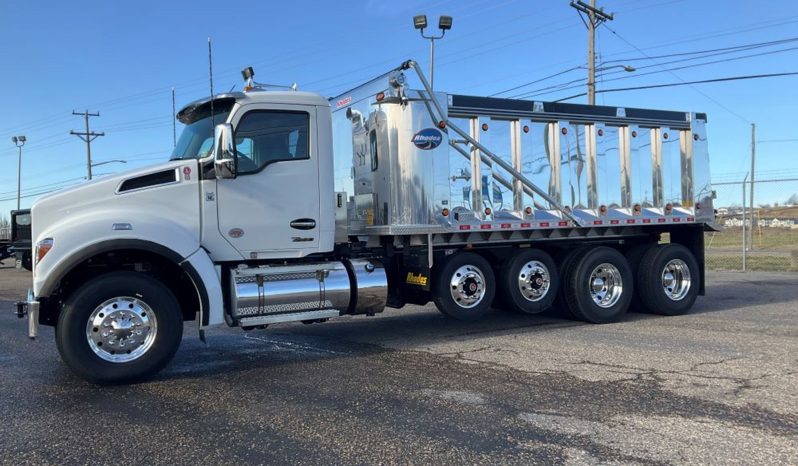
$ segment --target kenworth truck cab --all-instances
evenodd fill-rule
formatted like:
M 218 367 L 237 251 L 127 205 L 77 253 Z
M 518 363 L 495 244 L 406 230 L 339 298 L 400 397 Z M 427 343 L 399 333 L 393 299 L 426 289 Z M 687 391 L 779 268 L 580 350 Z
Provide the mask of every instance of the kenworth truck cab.
M 32 207 L 33 287 L 16 312 L 28 316 L 29 337 L 36 337 L 39 325 L 55 326 L 56 344 L 65 363 L 84 379 L 98 383 L 124 382 L 149 376 L 167 365 L 179 346 L 185 321 L 196 320 L 202 339 L 206 328 L 223 325 L 252 329 L 285 322 L 320 322 L 343 315 L 374 315 L 385 308 L 432 302 L 449 317 L 466 320 L 480 318 L 494 305 L 533 315 L 558 303 L 578 318 L 595 323 L 615 322 L 627 311 L 635 292 L 645 310 L 670 315 L 686 313 L 703 289 L 703 232 L 713 221 L 703 114 L 461 96 L 432 91 L 415 62 L 409 61 L 381 76 L 330 100 L 313 93 L 266 89 L 250 81 L 245 90 L 195 101 L 178 112 L 177 119 L 186 125 L 170 159 L 161 164 L 107 176 L 42 198 Z M 421 90 L 407 87 L 408 72 L 415 72 Z

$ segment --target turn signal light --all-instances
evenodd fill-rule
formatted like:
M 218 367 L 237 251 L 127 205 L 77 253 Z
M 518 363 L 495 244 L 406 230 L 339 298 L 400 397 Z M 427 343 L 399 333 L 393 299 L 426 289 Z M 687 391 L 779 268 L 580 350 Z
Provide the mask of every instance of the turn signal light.
M 37 265 L 52 248 L 53 244 L 53 238 L 47 238 L 38 242 L 35 249 L 35 255 L 36 263 Z

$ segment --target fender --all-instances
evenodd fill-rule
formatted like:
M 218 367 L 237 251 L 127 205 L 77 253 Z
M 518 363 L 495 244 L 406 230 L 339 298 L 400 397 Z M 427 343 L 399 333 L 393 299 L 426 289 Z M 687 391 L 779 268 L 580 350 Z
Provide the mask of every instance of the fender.
M 126 239 L 113 239 L 95 243 L 80 249 L 78 252 L 59 262 L 50 270 L 44 280 L 40 282 L 37 297 L 48 297 L 55 289 L 59 281 L 71 270 L 76 266 L 91 257 L 102 253 L 125 249 L 134 249 L 152 252 L 168 259 L 181 267 L 190 278 L 198 295 L 201 307 L 199 321 L 200 328 L 224 324 L 223 315 L 223 300 L 219 274 L 216 268 L 205 250 L 200 248 L 185 258 L 173 250 L 162 245 L 146 240 L 128 238 Z
M 224 308 L 220 274 L 221 268 L 215 265 L 204 248 L 200 248 L 179 264 L 187 273 L 193 282 L 200 295 L 202 307 L 199 320 L 200 328 L 219 326 L 224 323 Z

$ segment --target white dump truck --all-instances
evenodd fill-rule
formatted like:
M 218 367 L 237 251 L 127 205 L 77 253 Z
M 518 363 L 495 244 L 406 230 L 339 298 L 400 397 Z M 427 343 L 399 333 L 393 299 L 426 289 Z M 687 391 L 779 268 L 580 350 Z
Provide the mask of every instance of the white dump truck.
M 375 315 L 385 308 L 433 302 L 442 313 L 455 319 L 475 320 L 496 306 L 534 315 L 557 305 L 589 323 L 617 322 L 632 304 L 652 312 L 670 315 L 686 313 L 704 290 L 703 231 L 714 226 L 704 114 L 468 96 L 433 92 L 416 62 L 409 62 L 333 99 L 292 89 L 274 90 L 249 81 L 244 90 L 199 100 L 180 110 L 176 118 L 186 125 L 169 162 L 108 176 L 41 198 L 32 209 L 34 271 L 32 289 L 16 309 L 20 317 L 27 315 L 29 337 L 36 337 L 39 325 L 55 326 L 56 344 L 65 363 L 83 378 L 101 384 L 147 378 L 168 364 L 180 344 L 185 321 L 196 320 L 203 340 L 205 329 L 224 325 L 249 329 L 287 322 L 321 322 L 343 315 Z

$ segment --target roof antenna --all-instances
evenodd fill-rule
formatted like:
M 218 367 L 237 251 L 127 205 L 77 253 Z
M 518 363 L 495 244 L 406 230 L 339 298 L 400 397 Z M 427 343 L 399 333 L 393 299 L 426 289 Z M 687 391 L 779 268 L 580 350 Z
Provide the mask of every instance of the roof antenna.
M 214 102 L 213 79 L 212 56 L 212 48 L 211 39 L 212 38 L 208 37 L 208 53 L 209 71 L 210 93 L 210 104 L 211 118 L 212 128 L 215 127 L 214 116 Z

